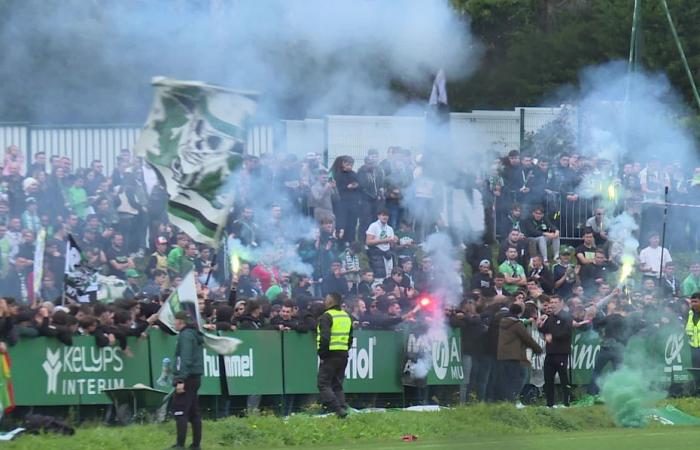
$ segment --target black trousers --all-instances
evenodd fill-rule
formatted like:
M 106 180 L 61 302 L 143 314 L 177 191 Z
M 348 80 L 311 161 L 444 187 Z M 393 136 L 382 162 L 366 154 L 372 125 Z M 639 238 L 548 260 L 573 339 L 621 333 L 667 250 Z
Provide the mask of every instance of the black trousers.
M 591 381 L 588 387 L 588 393 L 592 395 L 597 395 L 601 389 L 598 385 L 598 379 L 599 379 L 603 369 L 608 363 L 612 363 L 612 370 L 616 370 L 621 366 L 623 358 L 623 346 L 611 347 L 606 346 L 601 348 L 596 357 L 593 371 Z
M 318 372 L 317 385 L 320 395 L 320 399 L 324 406 L 331 411 L 338 413 L 346 407 L 345 398 L 343 390 L 343 382 L 345 374 L 345 370 L 348 360 L 346 355 L 332 355 L 321 360 Z
M 696 394 L 700 391 L 700 348 L 695 348 L 691 347 L 691 359 L 693 370 L 691 372 L 695 382 L 695 386 Z
M 569 367 L 569 355 L 565 354 L 546 354 L 543 368 L 544 376 L 544 390 L 547 402 L 547 406 L 552 407 L 555 403 L 555 383 L 554 385 L 555 376 L 558 372 L 561 384 L 563 396 L 563 404 L 569 406 L 570 390 L 570 385 L 568 369 Z
M 198 401 L 198 390 L 201 384 L 201 377 L 197 375 L 185 378 L 185 392 L 181 394 L 174 394 L 171 405 L 176 423 L 177 439 L 176 444 L 184 447 L 186 439 L 188 422 L 192 424 L 192 444 L 195 448 L 200 445 L 202 437 L 202 424 Z

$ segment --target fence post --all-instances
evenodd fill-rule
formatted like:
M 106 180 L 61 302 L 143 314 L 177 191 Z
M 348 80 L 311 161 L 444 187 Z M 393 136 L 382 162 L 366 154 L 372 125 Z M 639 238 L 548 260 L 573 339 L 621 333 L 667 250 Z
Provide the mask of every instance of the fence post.
M 519 138 L 519 146 L 521 151 L 522 151 L 524 143 L 525 135 L 525 109 L 521 107 L 520 110 L 520 114 L 519 125 L 520 129 Z

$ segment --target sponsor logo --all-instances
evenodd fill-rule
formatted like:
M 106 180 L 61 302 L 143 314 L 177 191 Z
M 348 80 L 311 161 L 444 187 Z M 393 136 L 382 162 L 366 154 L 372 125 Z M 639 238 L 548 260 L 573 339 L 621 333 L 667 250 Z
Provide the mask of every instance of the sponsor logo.
M 246 354 L 225 356 L 223 358 L 226 377 L 241 378 L 249 378 L 254 376 L 254 351 L 251 347 Z M 219 355 L 207 352 L 204 348 L 204 377 L 220 377 L 220 372 Z
M 366 347 L 359 347 L 357 339 L 353 337 L 353 342 L 351 347 L 348 352 L 348 362 L 346 367 L 345 376 L 348 379 L 374 379 L 374 348 L 376 345 L 376 337 L 369 337 Z
M 446 379 L 449 373 L 451 379 L 463 379 L 464 374 L 461 363 L 461 353 L 459 349 L 459 343 L 456 336 L 449 337 L 445 334 L 435 338 L 426 335 L 420 336 L 409 334 L 407 345 L 407 352 L 419 355 L 418 360 L 419 366 L 424 359 L 428 359 L 432 368 L 434 374 L 440 380 Z
M 56 395 L 96 395 L 107 389 L 112 389 L 124 387 L 124 378 L 114 377 L 124 369 L 124 363 L 119 348 L 111 347 L 98 348 L 92 347 L 72 346 L 74 347 L 61 347 L 54 350 L 47 348 L 45 361 L 42 363 L 42 367 L 47 376 L 46 393 Z

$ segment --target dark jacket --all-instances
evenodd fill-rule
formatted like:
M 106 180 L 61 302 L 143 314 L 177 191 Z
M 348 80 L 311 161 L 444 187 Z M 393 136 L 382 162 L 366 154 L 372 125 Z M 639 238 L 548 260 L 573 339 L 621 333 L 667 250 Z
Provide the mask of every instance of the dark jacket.
M 362 320 L 370 324 L 365 328 L 373 330 L 378 330 L 393 331 L 397 325 L 398 325 L 404 320 L 400 317 L 394 317 L 382 312 L 378 312 L 374 313 L 369 313 L 364 316 Z
M 462 354 L 472 355 L 482 353 L 481 342 L 483 336 L 488 328 L 488 327 L 479 315 L 474 316 L 465 316 L 459 317 L 453 316 L 450 320 L 450 326 L 460 328 L 461 340 L 461 346 Z
M 194 325 L 189 325 L 182 329 L 178 335 L 175 353 L 175 363 L 174 378 L 175 382 L 183 381 L 190 376 L 200 376 L 204 373 L 203 352 L 203 347 L 204 338 Z
M 553 291 L 554 287 L 554 282 L 552 273 L 548 267 L 545 265 L 539 269 L 530 268 L 527 274 L 528 279 L 532 279 L 537 281 L 542 289 L 546 294 L 551 295 Z
M 606 262 L 601 265 L 593 264 L 586 264 L 581 267 L 579 275 L 582 286 L 586 289 L 593 289 L 596 285 L 596 279 L 602 279 L 606 281 L 609 274 L 618 270 L 617 265 L 611 262 Z
M 618 314 L 613 314 L 606 316 L 600 316 L 595 318 L 593 322 L 594 329 L 602 334 L 602 342 L 601 347 L 607 347 L 624 348 L 630 336 L 631 330 L 630 325 L 626 319 L 626 318 Z
M 522 321 L 516 317 L 510 316 L 502 319 L 499 325 L 499 333 L 497 355 L 497 360 L 516 360 L 529 365 L 526 355 L 526 349 L 530 348 L 536 353 L 542 353 L 542 349 L 535 341 L 527 330 Z
M 485 349 L 484 355 L 485 354 L 496 357 L 497 355 L 500 325 L 500 321 L 509 314 L 507 310 L 501 309 L 494 314 L 489 323 L 488 328 L 484 337 Z
M 331 316 L 326 312 L 320 316 L 318 323 L 319 342 L 318 347 L 318 355 L 323 359 L 330 357 L 343 357 L 345 358 L 349 355 L 347 350 L 343 351 L 338 350 L 330 351 L 329 348 L 331 335 L 331 331 L 333 320 Z M 352 346 L 353 336 L 352 326 L 349 332 L 348 349 Z M 336 306 L 329 309 L 340 310 L 340 306 Z
M 550 315 L 539 330 L 544 334 L 552 334 L 552 342 L 546 344 L 546 354 L 571 354 L 572 326 L 572 318 L 566 311 L 561 311 L 556 315 Z
M 250 315 L 243 315 L 239 320 L 237 326 L 239 330 L 256 330 L 263 329 L 263 324 L 261 320 Z
M 522 228 L 522 232 L 528 237 L 538 237 L 542 236 L 544 232 L 553 232 L 557 230 L 557 229 L 547 218 L 537 221 L 533 218 L 529 218 L 521 222 Z
M 278 315 L 270 320 L 270 328 L 274 329 L 278 329 L 279 325 L 283 325 L 283 326 L 291 329 L 291 330 L 304 333 L 308 331 L 304 323 L 295 318 L 291 318 L 290 320 L 285 320 Z

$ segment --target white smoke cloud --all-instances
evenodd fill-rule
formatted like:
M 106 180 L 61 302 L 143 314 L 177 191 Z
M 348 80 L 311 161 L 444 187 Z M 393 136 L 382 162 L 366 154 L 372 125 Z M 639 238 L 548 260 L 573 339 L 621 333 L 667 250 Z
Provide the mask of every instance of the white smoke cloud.
M 429 86 L 431 74 L 443 66 L 451 76 L 464 76 L 476 67 L 479 51 L 469 32 L 468 23 L 452 9 L 448 1 L 405 0 L 385 2 L 340 0 L 335 2 L 267 0 L 254 2 L 205 0 L 195 1 L 148 0 L 108 1 L 66 0 L 60 1 L 16 0 L 3 4 L 0 12 L 6 19 L 0 30 L 0 73 L 4 80 L 2 91 L 6 106 L 0 113 L 12 119 L 10 105 L 21 106 L 33 120 L 76 121 L 126 120 L 139 123 L 147 111 L 151 76 L 162 75 L 177 79 L 196 79 L 241 89 L 254 89 L 263 93 L 263 111 L 271 117 L 331 113 L 393 112 L 405 103 L 389 89 L 392 81 Z

